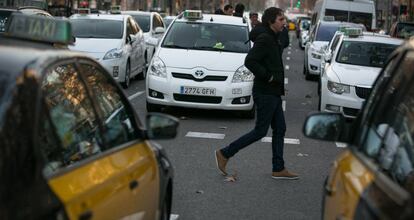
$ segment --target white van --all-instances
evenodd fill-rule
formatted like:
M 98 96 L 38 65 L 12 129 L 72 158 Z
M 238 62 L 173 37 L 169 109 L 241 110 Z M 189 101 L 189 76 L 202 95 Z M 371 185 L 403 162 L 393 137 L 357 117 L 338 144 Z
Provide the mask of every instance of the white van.
M 335 21 L 340 21 L 356 23 L 364 24 L 367 30 L 369 31 L 376 28 L 376 23 L 375 2 L 372 0 L 317 0 L 314 7 L 313 12 L 311 26 L 314 26 L 319 20 L 323 20 L 327 16 L 333 16 L 335 19 Z

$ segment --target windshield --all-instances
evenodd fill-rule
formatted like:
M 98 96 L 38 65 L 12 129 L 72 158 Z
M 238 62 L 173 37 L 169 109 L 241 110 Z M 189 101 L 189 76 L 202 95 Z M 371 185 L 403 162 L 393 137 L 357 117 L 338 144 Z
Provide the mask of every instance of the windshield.
M 222 51 L 240 53 L 247 53 L 250 45 L 248 42 L 248 31 L 247 26 L 239 26 L 222 24 L 183 22 L 174 22 L 172 25 L 163 42 L 162 47 L 173 48 L 181 48 L 197 50 Z
M 316 35 L 316 41 L 330 41 L 335 33 L 338 29 L 338 25 L 320 25 L 320 26 Z
M 397 37 L 402 38 L 408 39 L 409 38 L 412 36 L 414 36 L 414 24 L 404 23 L 402 23 L 397 26 Z
M 335 62 L 360 66 L 377 67 L 381 68 L 385 63 L 388 57 L 394 50 L 398 45 L 379 43 L 370 42 L 350 41 L 344 41 L 342 44 Z
M 5 29 L 7 21 L 12 12 L 13 11 L 0 11 L 0 33 L 5 32 Z
M 73 35 L 78 38 L 94 38 L 115 39 L 119 39 L 123 37 L 123 21 L 108 20 L 98 19 L 74 19 L 71 20 L 73 32 Z
M 143 31 L 144 32 L 149 32 L 150 30 L 150 15 L 131 15 L 136 21 L 139 25 Z

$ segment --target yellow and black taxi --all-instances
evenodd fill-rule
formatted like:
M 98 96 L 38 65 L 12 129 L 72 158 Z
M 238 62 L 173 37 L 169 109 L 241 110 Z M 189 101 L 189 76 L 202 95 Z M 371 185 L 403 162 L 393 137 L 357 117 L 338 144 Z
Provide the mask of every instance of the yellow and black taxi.
M 392 53 L 377 79 L 371 93 L 357 119 L 351 123 L 345 122 L 344 117 L 338 113 L 318 113 L 308 116 L 305 122 L 303 131 L 306 136 L 317 139 L 347 143 L 347 147 L 335 161 L 324 186 L 323 213 L 323 219 L 414 219 L 414 76 L 413 72 L 414 60 L 414 39 L 412 39 Z
M 52 19 L 44 17 L 31 17 L 24 15 L 13 15 L 9 21 L 5 34 L 0 41 L 0 219 L 169 219 L 172 199 L 173 173 L 171 164 L 162 148 L 148 140 L 174 138 L 177 132 L 178 120 L 170 116 L 159 114 L 147 114 L 145 126 L 140 121 L 131 105 L 121 89 L 103 67 L 94 60 L 82 54 L 54 48 L 62 48 L 73 39 L 70 24 L 67 19 Z

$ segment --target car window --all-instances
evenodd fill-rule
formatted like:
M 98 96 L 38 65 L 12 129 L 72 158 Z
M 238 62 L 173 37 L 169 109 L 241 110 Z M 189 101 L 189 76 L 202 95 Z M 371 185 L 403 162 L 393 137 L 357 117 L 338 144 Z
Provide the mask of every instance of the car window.
M 54 132 L 47 133 L 48 137 L 41 137 L 40 146 L 48 163 L 44 172 L 50 174 L 63 167 L 71 166 L 76 163 L 100 152 L 102 148 L 102 142 L 99 135 L 97 118 L 91 101 L 88 96 L 87 92 L 77 70 L 73 64 L 60 64 L 47 69 L 43 80 L 41 89 L 50 118 L 50 121 L 46 120 L 41 121 L 41 126 L 45 131 L 54 130 L 56 133 L 56 138 L 52 137 Z M 51 144 L 56 142 L 60 144 Z M 49 141 L 53 139 L 57 140 Z
M 414 24 L 405 23 L 401 23 L 396 26 L 396 37 L 405 38 L 407 39 L 414 35 Z
M 367 156 L 377 160 L 381 153 L 381 149 L 391 138 L 396 139 L 392 133 L 393 131 L 389 129 L 394 116 L 398 110 L 399 106 L 398 98 L 403 94 L 403 82 L 409 82 L 412 77 L 410 76 L 412 65 L 414 65 L 414 56 L 410 57 L 409 56 L 404 58 L 396 71 L 392 74 L 391 78 L 385 87 L 384 86 L 380 89 L 384 92 L 382 94 L 378 93 L 378 87 L 374 89 L 375 96 L 381 96 L 376 102 L 369 106 L 372 117 L 364 129 L 365 136 L 362 145 L 362 149 Z M 386 82 L 385 78 L 383 82 Z M 386 141 L 383 141 L 385 137 Z M 382 164 L 381 164 L 383 166 L 387 166 Z
M 340 10 L 330 9 L 326 9 L 325 12 L 325 16 L 334 16 L 335 20 L 336 21 L 340 21 L 347 22 L 348 20 L 348 11 Z
M 154 15 L 153 18 L 153 30 L 154 30 L 158 27 L 164 27 L 163 24 L 162 18 L 160 16 L 156 15 Z
M 245 44 L 248 40 L 248 26 L 242 26 L 223 24 L 201 23 L 174 22 L 170 28 L 163 42 L 162 47 L 175 48 L 185 48 L 198 50 L 221 51 L 241 53 L 247 53 L 249 49 L 249 44 Z
M 97 105 L 97 110 L 100 114 L 103 125 L 103 138 L 106 143 L 107 147 L 112 148 L 130 141 L 137 139 L 138 135 L 137 126 L 134 119 L 134 115 L 128 104 L 120 97 L 123 95 L 119 89 L 113 84 L 111 79 L 105 74 L 95 65 L 87 63 L 82 63 L 81 65 L 84 76 L 89 88 L 92 90 L 94 100 Z
M 73 31 L 73 35 L 78 38 L 94 38 L 115 39 L 122 39 L 124 32 L 124 25 L 123 21 L 112 20 L 94 19 L 70 19 Z
M 368 31 L 370 31 L 372 27 L 372 17 L 373 17 L 372 13 L 354 12 L 351 11 L 350 13 L 349 22 L 350 22 L 358 24 L 363 24 Z
M 337 30 L 338 30 L 338 26 L 336 25 L 320 25 L 317 31 L 315 39 L 317 41 L 330 41 L 334 35 Z
M 346 64 L 362 66 L 375 67 L 383 67 L 387 59 L 391 53 L 395 50 L 398 45 L 393 44 L 379 43 L 370 42 L 354 41 L 343 41 L 339 50 L 338 55 L 335 62 Z
M 337 34 L 339 35 L 334 36 L 336 37 L 334 38 L 330 48 L 331 52 L 333 52 L 338 44 L 339 41 L 341 37 L 341 35 Z
M 136 21 L 142 29 L 144 33 L 145 32 L 149 32 L 150 30 L 150 15 L 131 15 Z

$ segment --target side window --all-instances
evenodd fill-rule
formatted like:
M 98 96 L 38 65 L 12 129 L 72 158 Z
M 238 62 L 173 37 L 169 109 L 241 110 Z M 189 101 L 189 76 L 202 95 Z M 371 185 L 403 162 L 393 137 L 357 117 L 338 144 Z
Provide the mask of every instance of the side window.
M 333 40 L 332 44 L 330 48 L 331 52 L 333 52 L 338 44 L 340 40 L 341 36 L 342 35 L 336 35 L 334 40 Z
M 103 71 L 94 64 L 86 63 L 82 63 L 81 66 L 82 72 L 87 83 L 94 97 L 94 101 L 97 105 L 97 110 L 103 124 L 103 138 L 107 143 L 106 145 L 111 148 L 134 140 L 138 138 L 138 128 L 135 122 L 133 113 L 126 101 L 122 99 L 123 94 L 112 82 L 107 75 L 103 73 Z
M 100 152 L 102 147 L 102 142 L 99 135 L 97 118 L 90 99 L 89 99 L 84 85 L 80 79 L 79 73 L 73 64 L 60 64 L 48 69 L 42 83 L 42 93 L 45 101 L 44 116 L 47 120 L 42 120 L 40 128 L 49 133 L 40 134 L 40 146 L 44 154 L 47 161 L 47 165 L 44 170 L 45 174 L 50 174 L 62 167 L 66 167 Z
M 392 134 L 394 132 L 391 124 L 395 117 L 395 113 L 398 111 L 401 100 L 399 97 L 403 97 L 405 95 L 404 90 L 405 85 L 404 82 L 410 82 L 411 78 L 409 73 L 411 72 L 410 69 L 414 63 L 414 59 L 413 52 L 403 59 L 397 70 L 392 75 L 390 80 L 385 81 L 389 70 L 385 69 L 381 79 L 388 84 L 385 86 L 381 85 L 381 81 L 377 82 L 376 87 L 374 90 L 375 94 L 369 98 L 371 102 L 373 98 L 380 98 L 369 104 L 370 104 L 368 114 L 372 117 L 364 129 L 365 136 L 363 138 L 363 143 L 362 145 L 364 153 L 370 157 L 376 160 L 381 157 L 380 153 L 383 152 L 383 149 L 388 149 L 390 145 L 387 141 L 396 136 Z M 389 166 L 381 164 L 383 168 Z M 384 91 L 381 95 L 378 90 Z

